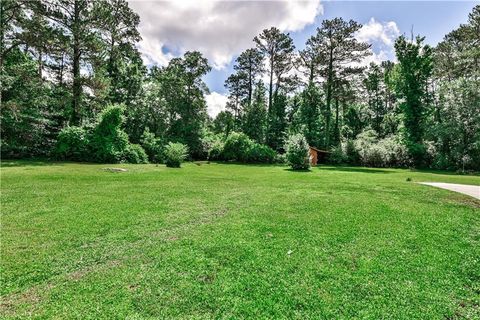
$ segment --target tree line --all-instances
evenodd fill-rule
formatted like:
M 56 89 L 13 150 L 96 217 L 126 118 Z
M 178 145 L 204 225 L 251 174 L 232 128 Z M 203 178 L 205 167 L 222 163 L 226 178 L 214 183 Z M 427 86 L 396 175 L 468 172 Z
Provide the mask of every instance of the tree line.
M 212 68 L 200 52 L 192 51 L 170 61 L 167 66 L 146 68 L 135 45 L 141 40 L 138 28 L 141 19 L 124 0 L 61 0 L 19 1 L 5 0 L 1 2 L 0 62 L 2 86 L 1 93 L 1 157 L 36 157 L 43 156 L 90 161 L 104 161 L 94 134 L 110 115 L 118 113 L 111 138 L 102 140 L 110 149 L 109 161 L 125 161 L 143 159 L 140 149 L 145 151 L 150 161 L 162 161 L 162 150 L 170 141 L 187 145 L 190 158 L 201 159 L 271 161 L 282 158 L 288 137 L 302 135 L 311 146 L 331 151 L 330 162 L 382 166 L 427 167 L 446 169 L 480 170 L 480 83 L 479 79 L 480 35 L 480 5 L 470 13 L 467 22 L 451 32 L 435 47 L 427 46 L 422 37 L 399 36 L 395 42 L 396 60 L 366 66 L 361 62 L 372 53 L 371 44 L 359 41 L 355 36 L 363 25 L 340 18 L 323 21 L 301 50 L 296 50 L 290 35 L 274 27 L 264 30 L 252 40 L 252 46 L 236 58 L 233 72 L 224 83 L 229 95 L 226 109 L 213 119 L 208 116 L 205 97 L 210 91 L 202 79 Z M 76 150 L 80 141 L 87 141 L 84 149 Z M 115 145 L 121 135 L 123 143 Z M 241 149 L 244 154 L 231 154 Z

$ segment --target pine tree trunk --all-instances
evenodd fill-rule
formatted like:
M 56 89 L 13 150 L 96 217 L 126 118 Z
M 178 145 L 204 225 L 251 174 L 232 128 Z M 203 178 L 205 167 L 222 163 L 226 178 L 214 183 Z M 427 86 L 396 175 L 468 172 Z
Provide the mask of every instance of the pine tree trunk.
M 270 73 L 269 90 L 269 95 L 268 112 L 270 115 L 272 107 L 273 87 L 273 57 L 272 59 L 271 57 L 272 61 L 270 65 Z
M 80 43 L 79 37 L 80 37 L 79 23 L 80 17 L 80 12 L 79 1 L 75 0 L 74 6 L 74 10 L 73 35 L 74 40 L 73 43 L 73 98 L 72 115 L 71 120 L 72 124 L 77 125 L 80 123 L 80 109 L 82 88 L 80 72 L 80 60 L 81 56 Z
M 334 134 L 335 142 L 334 140 L 335 145 L 338 145 L 340 140 L 339 137 L 340 137 L 339 128 L 339 100 L 337 96 L 335 99 L 335 109 L 336 107 L 335 116 L 335 123 Z
M 43 78 L 42 71 L 43 67 L 43 63 L 42 59 L 43 55 L 42 56 L 42 51 L 39 51 L 38 62 L 38 71 L 39 79 L 42 80 Z
M 64 57 L 64 53 L 62 53 L 62 57 L 60 66 L 59 75 L 59 82 L 60 86 L 63 86 L 64 70 L 64 63 L 65 59 Z
M 252 71 L 251 66 L 250 64 L 249 73 L 249 79 L 248 96 L 248 106 L 250 106 L 251 105 L 253 88 Z
M 329 61 L 328 72 L 327 87 L 327 91 L 326 112 L 326 143 L 325 143 L 327 150 L 330 146 L 330 136 L 331 132 L 330 128 L 331 124 L 331 107 L 332 93 L 333 71 L 333 47 L 330 48 Z
M 309 81 L 309 83 L 313 83 L 314 79 L 314 64 L 313 61 L 310 65 Z

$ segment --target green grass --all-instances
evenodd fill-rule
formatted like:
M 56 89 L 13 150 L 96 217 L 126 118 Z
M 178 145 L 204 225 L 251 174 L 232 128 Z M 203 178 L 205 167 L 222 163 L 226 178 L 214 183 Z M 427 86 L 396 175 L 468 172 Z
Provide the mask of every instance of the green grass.
M 152 165 L 114 165 L 127 168 L 129 172 L 117 173 L 102 171 L 108 165 L 3 161 L 1 171 L 1 318 L 75 318 L 82 319 L 207 318 L 388 319 L 440 319 L 461 318 L 480 319 L 480 201 L 463 195 L 414 183 L 421 181 L 439 181 L 480 185 L 480 176 L 461 176 L 438 172 L 415 172 L 406 170 L 329 167 L 314 168 L 309 172 L 293 172 L 281 166 L 251 166 L 228 164 L 186 164 L 181 170 Z

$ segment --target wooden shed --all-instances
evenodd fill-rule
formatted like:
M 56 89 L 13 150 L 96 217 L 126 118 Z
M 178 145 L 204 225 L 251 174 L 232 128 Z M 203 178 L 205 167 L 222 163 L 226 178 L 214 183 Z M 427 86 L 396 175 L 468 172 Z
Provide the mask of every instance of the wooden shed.
M 312 166 L 316 166 L 319 163 L 325 163 L 327 159 L 331 152 L 330 152 L 323 150 L 318 149 L 314 147 L 310 146 L 309 149 L 310 159 L 310 163 Z

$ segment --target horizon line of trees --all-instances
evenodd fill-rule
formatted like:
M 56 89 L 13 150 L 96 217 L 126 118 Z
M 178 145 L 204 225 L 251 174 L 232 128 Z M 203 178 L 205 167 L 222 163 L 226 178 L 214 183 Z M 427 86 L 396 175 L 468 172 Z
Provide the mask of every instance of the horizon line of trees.
M 257 142 L 266 144 L 282 154 L 287 137 L 299 133 L 305 136 L 309 145 L 332 151 L 331 162 L 384 166 L 404 166 L 480 170 L 480 31 L 480 6 L 476 5 L 469 15 L 468 23 L 451 32 L 434 48 L 424 43 L 425 38 L 419 36 L 408 38 L 402 35 L 397 38 L 394 45 L 397 62 L 387 61 L 362 65 L 363 59 L 372 54 L 371 44 L 356 40 L 356 34 L 363 25 L 352 20 L 348 21 L 338 18 L 323 21 L 314 34 L 306 41 L 305 48 L 296 52 L 290 35 L 274 27 L 265 30 L 253 39 L 253 47 L 242 52 L 235 61 L 234 71 L 224 83 L 230 94 L 226 109 L 214 119 L 214 132 L 227 134 L 231 131 L 241 131 Z
M 234 71 L 225 82 L 229 97 L 226 109 L 212 119 L 208 116 L 205 96 L 210 91 L 202 79 L 212 68 L 200 52 L 194 51 L 173 59 L 166 66 L 146 68 L 135 45 L 141 40 L 138 28 L 140 19 L 125 0 L 4 0 L 0 3 L 1 133 L 1 156 L 10 158 L 59 156 L 59 137 L 69 136 L 70 142 L 92 135 L 100 124 L 109 105 L 120 105 L 123 114 L 120 128 L 127 138 L 128 148 L 143 156 L 139 148 L 144 149 L 151 161 L 159 161 L 164 146 L 170 141 L 186 144 L 191 158 L 203 159 L 222 149 L 232 132 L 244 133 L 256 148 L 248 158 L 272 160 L 271 150 L 283 155 L 288 136 L 302 134 L 310 145 L 332 151 L 331 162 L 384 166 L 408 166 L 447 169 L 480 170 L 480 5 L 474 6 L 467 22 L 451 32 L 434 48 L 424 44 L 424 38 L 399 36 L 395 42 L 396 63 L 390 61 L 364 66 L 361 61 L 372 53 L 370 44 L 358 41 L 355 36 L 362 24 L 338 18 L 323 21 L 306 43 L 304 49 L 297 51 L 289 34 L 274 27 L 264 30 L 253 39 L 253 46 L 240 54 L 235 60 Z M 82 160 L 98 161 L 100 157 L 86 154 Z

